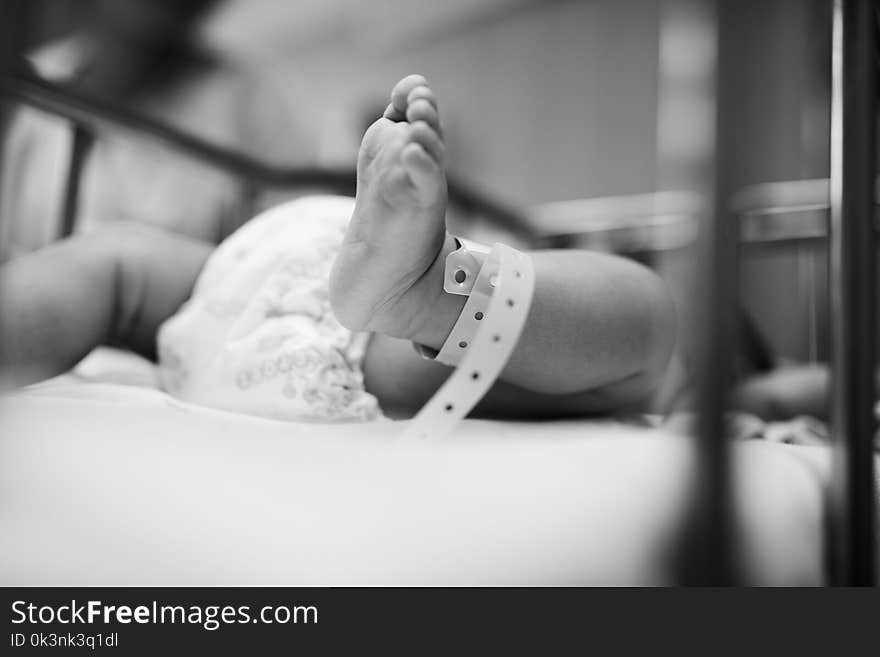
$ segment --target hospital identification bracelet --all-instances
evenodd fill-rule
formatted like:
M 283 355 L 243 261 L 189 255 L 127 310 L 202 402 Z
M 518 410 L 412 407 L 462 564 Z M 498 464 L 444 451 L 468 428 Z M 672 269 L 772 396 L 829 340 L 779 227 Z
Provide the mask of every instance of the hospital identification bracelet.
M 438 439 L 449 434 L 486 394 L 505 367 L 518 342 L 527 318 L 533 295 L 535 278 L 532 262 L 529 256 L 501 243 L 496 243 L 488 254 L 471 243 L 465 242 L 465 247 L 454 252 L 447 257 L 445 288 L 448 292 L 469 295 L 459 318 L 439 352 L 433 352 L 424 346 L 416 345 L 417 351 L 426 356 L 458 367 L 411 421 L 403 433 L 403 439 Z

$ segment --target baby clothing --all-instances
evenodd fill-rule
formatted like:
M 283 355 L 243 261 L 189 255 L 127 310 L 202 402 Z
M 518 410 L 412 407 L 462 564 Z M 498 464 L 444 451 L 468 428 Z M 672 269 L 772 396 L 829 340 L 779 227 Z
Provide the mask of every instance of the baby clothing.
M 354 200 L 346 197 L 314 196 L 294 200 L 261 213 L 225 240 L 210 256 L 195 285 L 192 297 L 159 328 L 158 339 L 160 378 L 165 391 L 181 399 L 212 407 L 285 420 L 328 421 L 372 420 L 381 415 L 376 398 L 365 391 L 361 366 L 369 334 L 350 332 L 336 320 L 329 303 L 328 276 L 353 211 Z

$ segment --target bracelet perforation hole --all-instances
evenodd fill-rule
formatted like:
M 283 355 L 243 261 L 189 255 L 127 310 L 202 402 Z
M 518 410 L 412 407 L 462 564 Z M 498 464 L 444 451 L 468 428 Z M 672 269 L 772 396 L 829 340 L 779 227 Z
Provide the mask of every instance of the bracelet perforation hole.
M 494 334 L 492 337 L 492 341 L 496 343 L 500 342 L 501 340 L 501 335 L 499 334 Z
M 467 273 L 463 269 L 459 269 L 455 272 L 453 277 L 456 283 L 462 284 L 467 280 Z
M 478 321 L 482 320 L 484 316 L 485 315 L 481 312 L 479 311 L 475 313 L 474 318 Z
M 445 411 L 448 412 L 452 412 L 454 409 L 454 405 L 451 403 L 447 403 L 444 408 Z
M 460 341 L 458 345 L 461 348 L 466 348 L 468 345 L 469 344 L 465 341 Z
M 471 379 L 475 381 L 479 379 L 480 377 L 480 373 L 477 371 L 473 371 L 471 374 Z
M 514 307 L 515 304 L 514 299 L 510 298 L 508 298 L 506 302 L 508 307 Z

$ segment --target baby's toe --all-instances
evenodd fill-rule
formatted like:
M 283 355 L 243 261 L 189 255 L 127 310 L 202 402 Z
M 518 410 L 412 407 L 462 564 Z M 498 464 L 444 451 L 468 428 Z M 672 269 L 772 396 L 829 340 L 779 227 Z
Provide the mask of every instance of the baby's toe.
M 439 132 L 439 116 L 435 107 L 427 100 L 420 98 L 409 102 L 406 113 L 406 120 L 411 123 L 419 121 L 423 121 L 433 128 L 434 130 Z
M 443 163 L 445 158 L 445 146 L 440 136 L 427 122 L 419 120 L 412 123 L 409 137 L 410 141 L 418 144 L 438 163 Z
M 374 159 L 385 143 L 388 139 L 386 135 L 389 134 L 389 129 L 394 129 L 406 124 L 396 123 L 388 120 L 386 116 L 377 120 L 370 125 L 363 136 L 358 158 L 358 167 L 359 171 L 365 165 Z
M 407 97 L 407 104 L 410 104 L 421 99 L 428 101 L 436 110 L 438 106 L 435 92 L 428 86 L 423 84 L 415 87 L 410 91 Z
M 410 93 L 415 88 L 426 85 L 426 80 L 423 75 L 413 74 L 405 77 L 398 82 L 391 91 L 391 103 L 388 109 L 386 109 L 386 118 L 397 121 L 404 121 L 407 105 L 407 100 Z M 391 115 L 388 114 L 390 109 Z

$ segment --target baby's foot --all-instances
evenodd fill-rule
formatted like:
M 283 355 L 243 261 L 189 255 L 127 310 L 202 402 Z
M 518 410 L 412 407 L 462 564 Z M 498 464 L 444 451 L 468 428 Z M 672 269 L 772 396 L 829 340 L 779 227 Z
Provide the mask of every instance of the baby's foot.
M 353 330 L 376 331 L 403 338 L 411 338 L 424 318 L 433 288 L 425 275 L 438 258 L 446 236 L 445 221 L 447 194 L 444 164 L 445 148 L 441 135 L 435 96 L 422 76 L 411 75 L 399 81 L 392 91 L 391 102 L 385 112 L 365 133 L 358 157 L 356 204 L 344 241 L 333 267 L 330 280 L 330 297 L 335 314 L 342 324 Z

